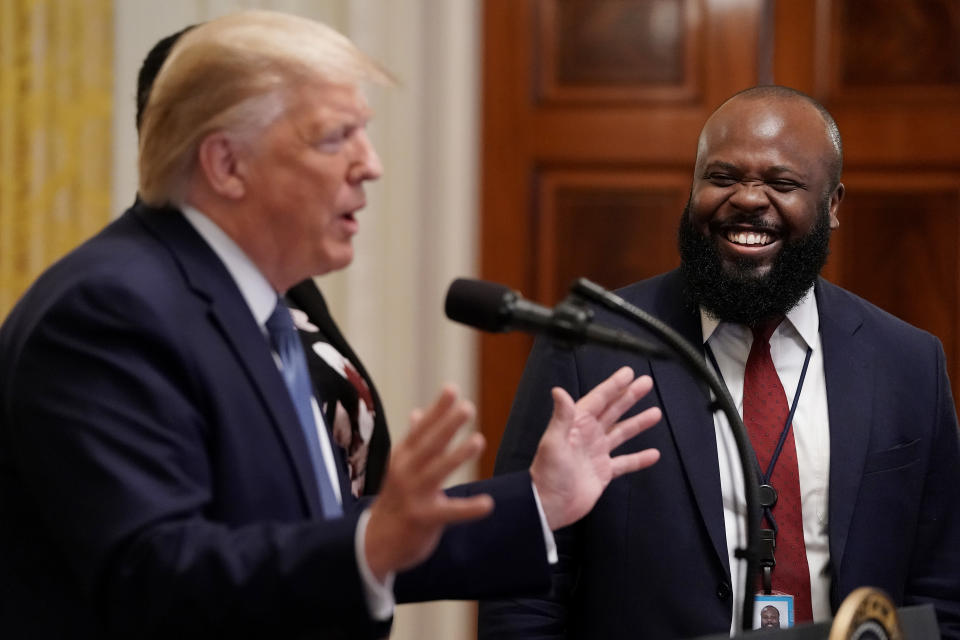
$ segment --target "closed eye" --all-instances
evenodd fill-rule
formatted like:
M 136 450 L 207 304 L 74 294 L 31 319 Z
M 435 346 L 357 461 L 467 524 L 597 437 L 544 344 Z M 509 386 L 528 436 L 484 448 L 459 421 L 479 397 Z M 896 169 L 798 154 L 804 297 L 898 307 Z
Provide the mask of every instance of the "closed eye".
M 714 185 L 724 187 L 731 186 L 739 181 L 739 179 L 729 174 L 713 172 L 703 176 Z
M 326 152 L 334 152 L 340 149 L 341 146 L 351 138 L 358 129 L 356 125 L 347 125 L 327 132 L 321 139 L 316 142 L 314 146 L 320 150 Z
M 807 189 L 804 184 L 792 180 L 780 179 L 775 180 L 770 180 L 765 183 L 779 192 L 785 193 L 800 189 Z

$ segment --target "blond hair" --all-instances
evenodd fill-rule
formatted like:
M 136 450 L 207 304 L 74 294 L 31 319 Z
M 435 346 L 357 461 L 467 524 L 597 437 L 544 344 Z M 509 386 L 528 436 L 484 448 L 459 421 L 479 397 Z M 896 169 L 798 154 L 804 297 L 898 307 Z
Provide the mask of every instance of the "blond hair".
M 284 112 L 286 93 L 304 82 L 327 82 L 333 84 L 357 84 L 361 82 L 392 84 L 390 74 L 364 54 L 346 37 L 324 24 L 289 14 L 252 10 L 232 14 L 201 25 L 188 32 L 177 42 L 159 73 L 144 111 L 139 154 L 139 195 L 146 203 L 156 206 L 183 201 L 187 184 L 194 169 L 199 143 L 214 131 L 228 131 L 244 137 L 255 136 Z

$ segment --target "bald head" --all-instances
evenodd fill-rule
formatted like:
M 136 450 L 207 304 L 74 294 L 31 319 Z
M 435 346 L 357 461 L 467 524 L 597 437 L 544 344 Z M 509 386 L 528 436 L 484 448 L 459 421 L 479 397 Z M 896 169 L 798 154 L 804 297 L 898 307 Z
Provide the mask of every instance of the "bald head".
M 697 163 L 699 167 L 707 145 L 707 136 L 732 118 L 742 118 L 746 114 L 765 113 L 767 117 L 765 122 L 757 122 L 757 132 L 772 136 L 781 128 L 795 127 L 804 124 L 806 131 L 819 133 L 822 137 L 819 141 L 824 145 L 818 161 L 824 168 L 828 177 L 827 192 L 832 192 L 840 183 L 843 160 L 842 140 L 835 120 L 823 105 L 808 95 L 789 87 L 770 85 L 754 87 L 738 92 L 721 104 L 708 119 L 703 128 L 698 141 Z
M 761 87 L 742 92 L 723 103 L 708 119 L 701 132 L 689 203 L 681 222 L 679 240 L 682 264 L 693 300 L 721 320 L 750 325 L 787 312 L 810 290 L 826 260 L 831 231 L 839 226 L 838 209 L 845 191 L 840 181 L 841 148 L 833 119 L 812 99 L 796 91 L 780 87 Z

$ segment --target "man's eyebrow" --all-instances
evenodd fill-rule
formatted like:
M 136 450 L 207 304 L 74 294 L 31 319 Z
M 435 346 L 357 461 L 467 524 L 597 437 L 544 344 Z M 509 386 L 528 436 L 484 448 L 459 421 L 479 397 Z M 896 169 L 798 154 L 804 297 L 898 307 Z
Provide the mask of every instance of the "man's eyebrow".
M 710 162 L 706 164 L 705 169 L 720 169 L 733 172 L 739 171 L 739 168 L 735 164 L 723 161 L 716 160 Z
M 803 175 L 798 170 L 793 167 L 782 165 L 774 165 L 768 169 L 768 173 L 791 173 L 797 175 Z
M 790 178 L 801 183 L 805 188 L 811 179 L 806 174 L 794 167 L 780 165 L 776 165 L 769 168 L 767 172 L 765 172 L 768 177 Z

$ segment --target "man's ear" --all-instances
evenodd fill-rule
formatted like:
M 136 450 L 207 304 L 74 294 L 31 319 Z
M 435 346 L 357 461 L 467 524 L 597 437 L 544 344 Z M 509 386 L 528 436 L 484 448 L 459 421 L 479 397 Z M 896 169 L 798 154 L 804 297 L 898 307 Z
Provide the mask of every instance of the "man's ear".
M 235 140 L 223 131 L 209 134 L 201 140 L 198 151 L 198 161 L 202 175 L 212 190 L 222 197 L 235 200 L 243 197 L 246 192 L 246 186 L 239 168 L 240 161 L 239 154 L 242 150 Z
M 839 221 L 837 215 L 838 210 L 845 193 L 845 186 L 840 182 L 831 195 L 829 205 L 830 229 L 837 229 L 839 226 Z

